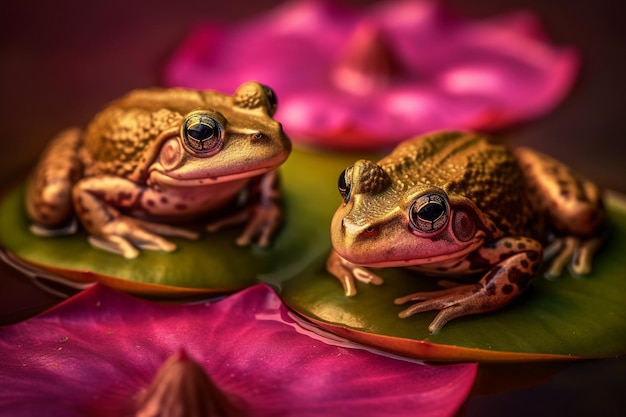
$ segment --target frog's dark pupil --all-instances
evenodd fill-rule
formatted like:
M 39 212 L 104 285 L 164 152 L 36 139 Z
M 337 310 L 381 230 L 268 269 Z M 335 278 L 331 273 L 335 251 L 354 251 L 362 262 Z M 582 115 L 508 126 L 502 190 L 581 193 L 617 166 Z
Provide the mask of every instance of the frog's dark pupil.
M 424 220 L 428 221 L 433 222 L 439 218 L 444 213 L 445 209 L 440 203 L 434 202 L 431 201 L 425 205 L 420 208 L 418 212 L 418 217 Z
M 197 123 L 187 128 L 188 135 L 195 139 L 200 141 L 208 139 L 215 136 L 216 132 L 216 127 L 207 125 L 202 123 Z
M 271 88 L 264 85 L 263 84 L 263 89 L 268 99 L 271 108 L 276 108 L 278 103 L 277 102 L 277 98 L 274 92 Z
M 184 125 L 183 132 L 181 132 L 186 147 L 193 153 L 205 156 L 210 156 L 220 149 L 222 144 L 222 135 L 223 129 L 221 124 L 218 120 L 211 116 L 206 114 L 193 114 L 189 116 Z
M 346 178 L 346 173 L 348 169 L 345 169 L 340 175 L 338 179 L 338 189 L 340 193 L 343 198 L 344 202 L 348 202 L 350 195 L 351 187 Z
M 429 193 L 418 197 L 410 207 L 408 214 L 411 226 L 416 233 L 433 233 L 439 230 L 446 225 L 449 218 L 449 207 L 445 195 L 437 193 Z

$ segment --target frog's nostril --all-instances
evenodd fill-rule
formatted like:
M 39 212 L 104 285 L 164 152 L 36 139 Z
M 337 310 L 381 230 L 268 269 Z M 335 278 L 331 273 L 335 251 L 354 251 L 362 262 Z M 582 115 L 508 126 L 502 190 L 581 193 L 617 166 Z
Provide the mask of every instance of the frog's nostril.
M 366 228 L 361 234 L 363 237 L 368 238 L 378 235 L 380 229 L 379 228 L 379 227 L 374 226 L 370 226 Z
M 354 223 L 351 219 L 347 218 L 343 218 L 341 222 L 341 229 L 344 234 L 345 235 L 356 236 L 360 235 L 361 231 L 360 227 Z

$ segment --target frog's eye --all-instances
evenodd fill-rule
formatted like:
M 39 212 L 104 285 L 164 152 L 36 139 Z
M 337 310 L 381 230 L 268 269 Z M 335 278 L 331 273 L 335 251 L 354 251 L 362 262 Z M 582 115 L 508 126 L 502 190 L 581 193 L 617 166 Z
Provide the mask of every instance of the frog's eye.
M 268 106 L 269 104 L 268 110 L 270 117 L 273 116 L 277 109 L 278 105 L 278 103 L 276 95 L 274 91 L 269 87 L 265 85 L 262 85 L 262 88 L 268 100 Z
M 193 114 L 187 118 L 183 126 L 183 130 L 182 135 L 184 143 L 187 149 L 193 153 L 203 156 L 209 156 L 221 149 L 223 142 L 223 126 L 217 119 L 207 114 Z
M 352 166 L 345 169 L 340 175 L 338 179 L 338 189 L 345 203 L 349 202 L 351 191 L 351 180 Z
M 416 232 L 428 233 L 432 233 L 437 231 L 443 227 L 447 222 L 449 218 L 449 206 L 445 197 L 439 194 L 433 193 L 420 196 L 409 208 L 409 217 L 411 225 Z

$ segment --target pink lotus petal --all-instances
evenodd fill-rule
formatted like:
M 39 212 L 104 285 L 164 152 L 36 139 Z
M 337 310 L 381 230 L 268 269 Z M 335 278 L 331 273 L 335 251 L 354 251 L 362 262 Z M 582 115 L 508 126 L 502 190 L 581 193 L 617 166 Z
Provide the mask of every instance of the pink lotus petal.
M 276 90 L 280 103 L 277 117 L 294 140 L 335 147 L 352 148 L 370 148 L 393 144 L 413 135 L 444 128 L 494 129 L 540 116 L 554 108 L 570 89 L 578 69 L 578 55 L 572 48 L 551 46 L 532 14 L 519 12 L 480 21 L 469 21 L 452 16 L 435 0 L 403 0 L 380 3 L 364 11 L 342 8 L 331 2 L 305 0 L 288 3 L 275 10 L 234 27 L 223 28 L 211 23 L 198 27 L 181 46 L 165 70 L 165 81 L 169 85 L 232 91 L 242 82 L 253 79 L 263 82 Z
M 476 364 L 433 366 L 376 354 L 345 342 L 337 342 L 306 330 L 294 321 L 275 293 L 266 285 L 258 285 L 217 302 L 192 305 L 166 305 L 140 300 L 100 286 L 94 286 L 42 315 L 21 323 L 0 329 L 0 415 L 23 416 L 57 415 L 62 416 L 132 416 L 141 392 L 145 390 L 163 362 L 182 348 L 200 365 L 223 392 L 241 400 L 247 416 L 333 416 L 348 415 L 371 416 L 452 416 L 465 399 L 475 378 Z

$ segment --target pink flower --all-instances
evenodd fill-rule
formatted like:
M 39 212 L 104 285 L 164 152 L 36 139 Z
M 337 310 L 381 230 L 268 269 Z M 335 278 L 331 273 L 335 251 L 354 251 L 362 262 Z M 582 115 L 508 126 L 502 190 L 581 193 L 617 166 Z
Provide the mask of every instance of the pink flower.
M 288 134 L 296 141 L 342 148 L 370 148 L 392 145 L 403 139 L 432 130 L 451 128 L 490 130 L 538 117 L 555 107 L 572 85 L 578 66 L 578 55 L 572 48 L 550 46 L 533 15 L 524 11 L 479 21 L 469 21 L 448 13 L 438 2 L 426 0 L 405 0 L 382 2 L 362 11 L 338 7 L 331 2 L 302 0 L 289 3 L 275 10 L 234 27 L 223 27 L 211 21 L 195 29 L 172 58 L 165 71 L 165 84 L 232 92 L 241 82 L 253 79 L 271 86 L 276 92 L 280 103 L 276 118 L 283 123 Z
M 335 415 L 386 416 L 452 416 L 468 395 L 475 376 L 476 364 L 433 366 L 374 353 L 347 342 L 328 339 L 304 328 L 295 321 L 274 292 L 267 285 L 258 285 L 216 302 L 190 305 L 170 305 L 148 302 L 96 285 L 43 314 L 30 320 L 0 329 L 0 414 L 15 416 L 134 416 L 143 395 L 148 392 L 147 416 L 156 392 L 164 392 L 165 402 L 171 399 L 168 395 L 193 380 L 211 381 L 215 385 L 198 391 L 215 393 L 214 400 L 222 406 L 225 400 L 237 408 L 237 415 L 258 416 L 331 416 Z M 158 381 L 175 380 L 169 387 L 150 387 L 150 382 L 169 356 L 165 375 L 159 374 Z

